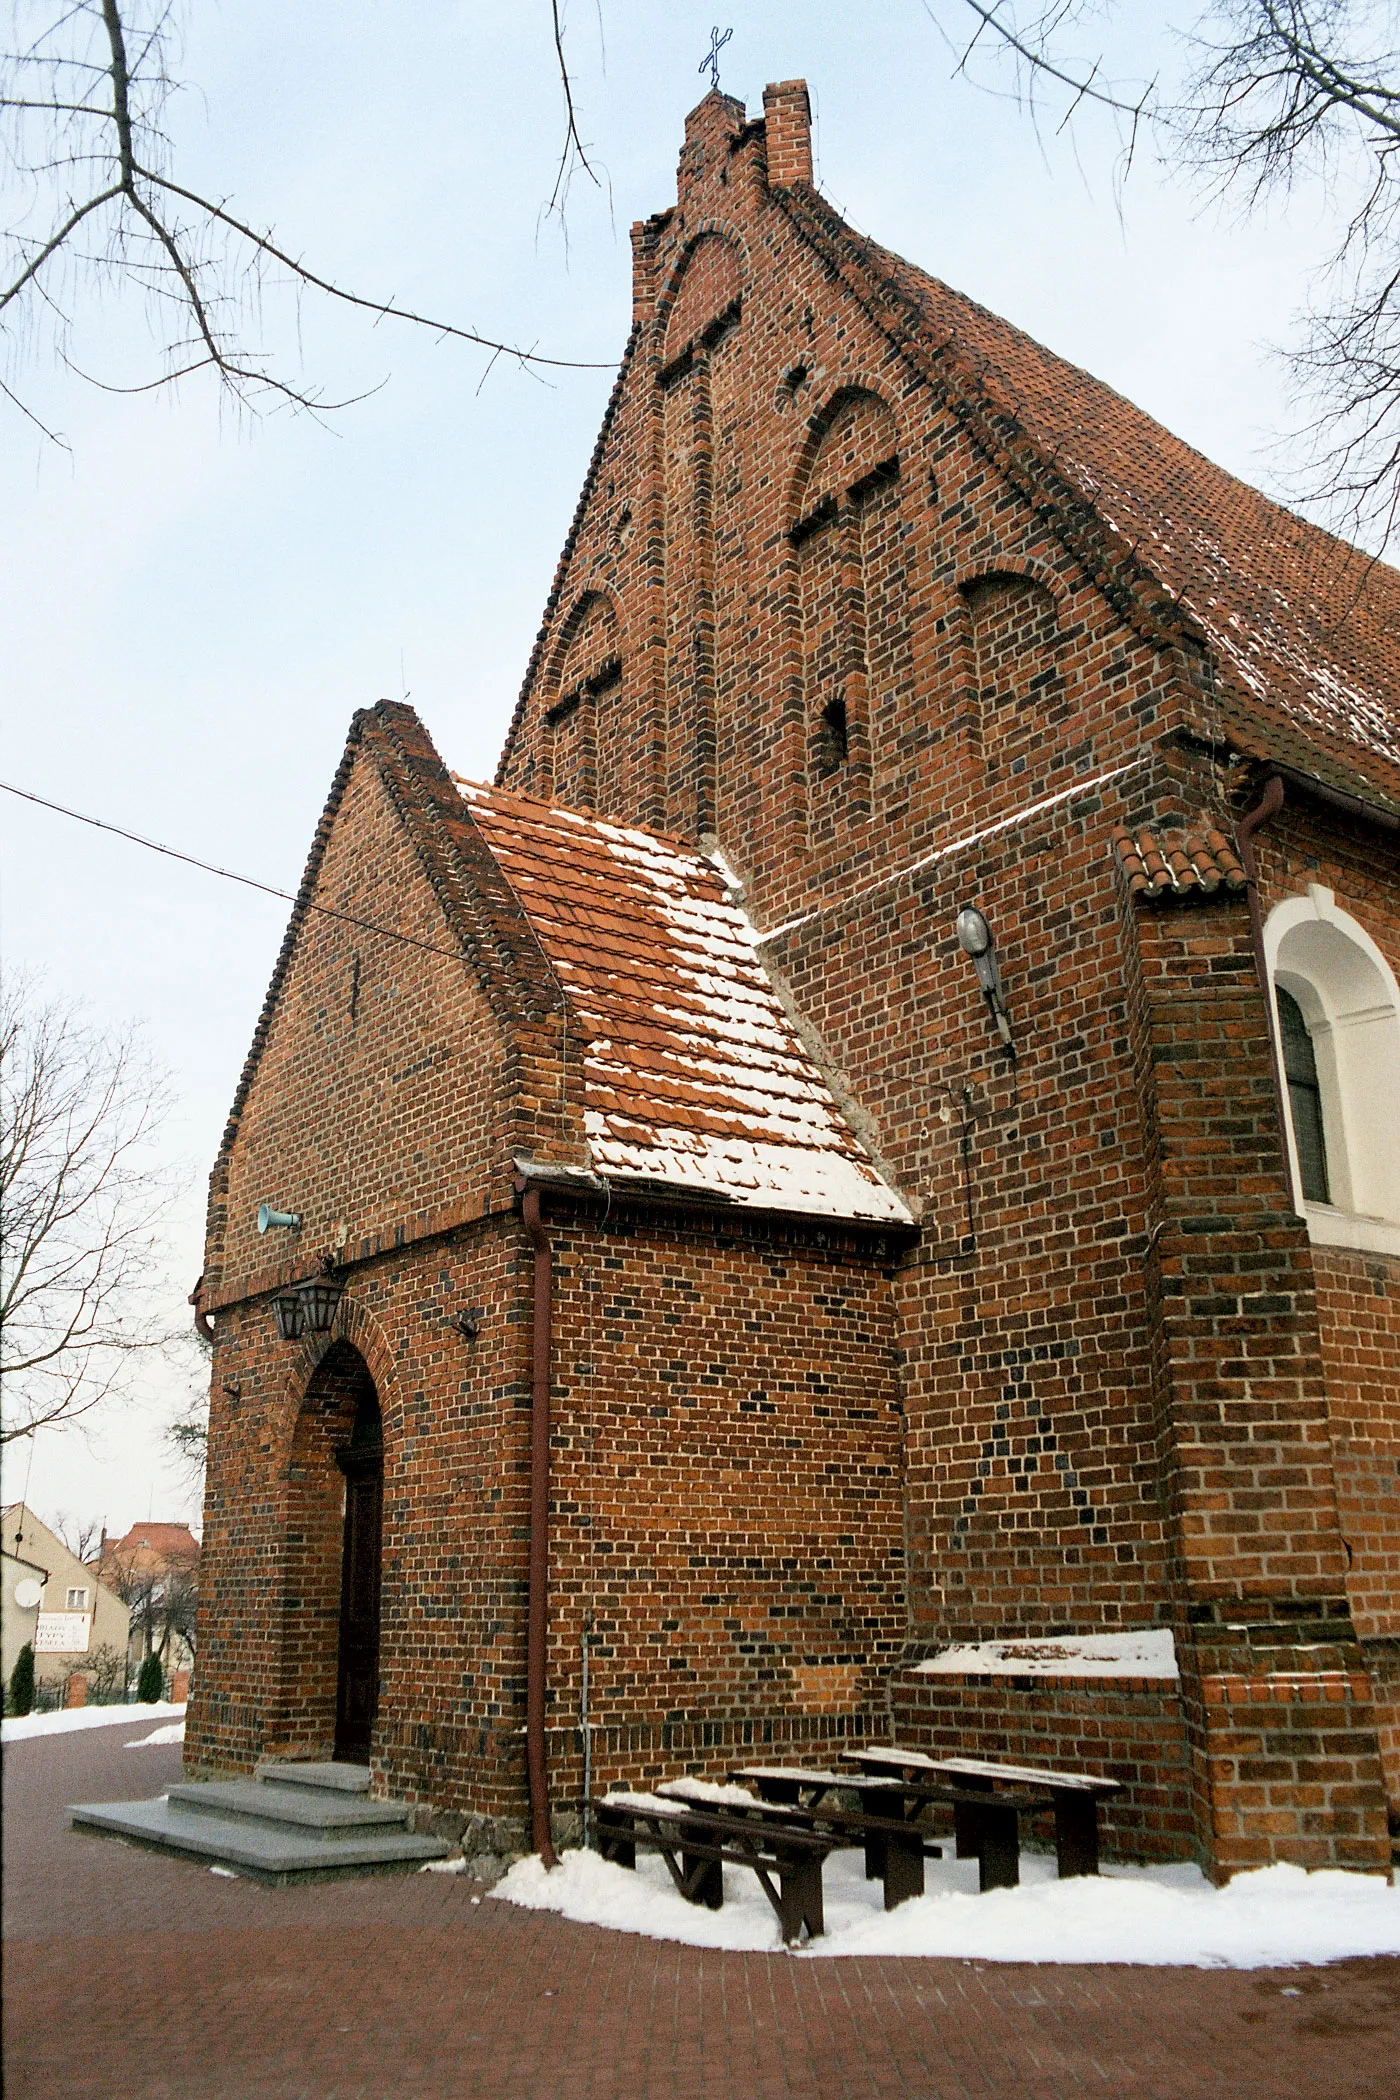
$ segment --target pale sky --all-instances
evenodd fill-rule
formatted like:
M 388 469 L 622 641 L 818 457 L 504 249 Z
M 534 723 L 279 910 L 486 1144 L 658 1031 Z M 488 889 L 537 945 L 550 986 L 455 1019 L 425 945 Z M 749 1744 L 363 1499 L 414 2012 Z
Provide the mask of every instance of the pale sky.
M 492 774 L 611 382 L 608 372 L 558 373 L 546 384 L 462 347 L 331 310 L 308 295 L 300 319 L 276 296 L 249 318 L 249 340 L 281 346 L 285 376 L 318 382 L 332 399 L 383 387 L 322 424 L 283 412 L 241 421 L 200 378 L 173 396 L 98 393 L 49 360 L 2 369 L 73 448 L 60 453 L 0 402 L 0 777 L 287 890 L 294 890 L 355 707 L 408 693 L 450 767 L 477 778 Z M 572 0 L 566 20 L 584 133 L 611 188 L 574 183 L 565 238 L 545 217 L 562 120 L 546 0 L 397 0 L 397 4 L 192 5 L 181 74 L 196 85 L 170 111 L 177 173 L 265 225 L 325 276 L 562 357 L 616 360 L 630 324 L 629 223 L 673 202 L 676 159 L 714 15 L 713 0 L 600 0 Z M 1247 229 L 1208 209 L 1142 151 L 1118 204 L 1110 141 L 1091 127 L 1041 146 L 1023 115 L 961 79 L 919 0 L 848 6 L 730 0 L 721 85 L 759 113 L 764 82 L 803 75 L 813 91 L 819 184 L 855 224 L 1084 365 L 1233 472 L 1278 492 L 1270 437 L 1288 415 L 1270 345 L 1284 340 L 1328 239 L 1328 211 L 1312 191 Z M 98 1023 L 142 1019 L 179 1092 L 169 1145 L 189 1166 L 189 1195 L 170 1219 L 170 1302 L 180 1306 L 202 1267 L 203 1190 L 283 931 L 285 906 L 0 797 L 0 933 L 6 966 L 39 965 L 55 993 L 83 996 Z M 33 1452 L 29 1502 L 125 1527 L 140 1517 L 199 1519 L 160 1443 L 175 1387 L 153 1378 L 140 1405 L 109 1416 L 88 1434 L 44 1432 Z M 155 369 L 139 304 L 75 298 L 74 361 L 114 382 L 140 382 Z M 5 1499 L 23 1493 L 31 1453 L 20 1444 L 5 1465 Z M 1131 1 L 1122 11 L 1134 35 L 1160 13 Z

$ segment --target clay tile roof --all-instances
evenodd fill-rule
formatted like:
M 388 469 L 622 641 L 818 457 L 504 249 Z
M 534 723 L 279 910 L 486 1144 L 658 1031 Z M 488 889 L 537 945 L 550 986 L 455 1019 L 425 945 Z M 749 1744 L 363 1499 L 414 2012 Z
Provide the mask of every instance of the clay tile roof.
M 1222 673 L 1221 725 L 1242 751 L 1288 764 L 1379 805 L 1400 810 L 1400 572 L 1305 521 L 1209 461 L 1111 388 L 932 276 L 852 230 L 814 193 L 786 204 L 805 236 L 849 268 L 868 273 L 917 316 L 916 336 L 936 358 L 951 390 L 979 393 L 1008 432 L 1016 431 L 1205 636 Z
M 775 994 L 757 957 L 754 930 L 713 864 L 676 840 L 586 817 L 503 789 L 457 781 L 479 833 L 507 879 L 565 992 L 567 1007 L 583 1038 L 586 1126 L 595 1173 L 612 1180 L 656 1182 L 753 1206 L 873 1221 L 909 1223 L 910 1212 L 875 1170 Z
M 1154 902 L 1225 891 L 1232 893 L 1244 891 L 1247 879 L 1231 843 L 1216 826 L 1209 825 L 1181 834 L 1117 826 L 1112 833 L 1115 853 L 1132 892 Z

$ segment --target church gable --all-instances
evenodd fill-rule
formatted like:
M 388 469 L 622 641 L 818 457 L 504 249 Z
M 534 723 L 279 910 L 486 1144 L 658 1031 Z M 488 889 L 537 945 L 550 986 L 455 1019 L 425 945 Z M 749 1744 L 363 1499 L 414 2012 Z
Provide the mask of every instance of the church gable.
M 300 1273 L 343 1246 L 349 1220 L 358 1239 L 373 1241 L 510 1203 L 514 1151 L 546 1148 L 536 1109 L 544 1101 L 549 1140 L 573 1157 L 578 1137 L 566 1114 L 561 1136 L 560 996 L 508 887 L 475 836 L 449 783 L 442 817 L 432 804 L 446 777 L 410 709 L 384 706 L 358 718 L 317 838 L 215 1171 L 205 1295 L 226 1295 L 289 1255 Z M 262 1201 L 302 1218 L 295 1242 L 259 1239 L 255 1217 Z
M 1212 466 L 1111 390 L 849 227 L 812 187 L 805 88 L 792 82 L 767 90 L 757 124 L 728 96 L 709 94 L 688 119 L 675 206 L 634 227 L 634 326 L 498 774 L 502 785 L 694 840 L 722 837 L 764 919 L 786 920 L 815 882 L 838 885 L 873 858 L 902 863 L 1014 808 L 1134 759 L 1178 729 L 1224 753 L 1280 759 L 1374 802 L 1400 808 L 1396 578 Z
M 675 207 L 634 228 L 634 326 L 497 777 L 503 786 L 698 842 L 717 834 L 745 875 L 763 918 L 798 909 L 810 879 L 836 879 L 877 855 L 924 851 L 975 808 L 1067 784 L 1165 715 L 1179 666 L 1130 629 L 1038 509 L 891 338 L 884 315 L 812 227 L 805 89 L 793 82 L 767 92 L 761 125 L 726 96 L 708 95 L 688 121 Z M 1012 700 L 982 734 L 984 712 L 965 579 L 994 572 L 1042 577 L 1066 599 L 1074 652 L 1053 652 L 1054 709 L 1033 679 L 1030 730 Z M 1111 686 L 1091 672 L 1110 648 L 1129 658 Z M 1086 728 L 1070 718 L 1092 704 L 1097 718 Z

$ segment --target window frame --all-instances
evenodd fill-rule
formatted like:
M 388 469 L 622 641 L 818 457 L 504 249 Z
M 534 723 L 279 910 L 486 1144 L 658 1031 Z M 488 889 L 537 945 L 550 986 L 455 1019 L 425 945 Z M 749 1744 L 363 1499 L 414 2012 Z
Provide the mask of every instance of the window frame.
M 1400 1256 L 1400 990 L 1392 966 L 1367 930 L 1337 904 L 1332 890 L 1310 883 L 1305 895 L 1285 899 L 1271 910 L 1263 928 L 1277 1078 L 1285 1113 L 1285 1136 L 1293 1192 L 1313 1243 Z M 1310 1037 L 1316 1068 L 1329 1191 L 1326 1203 L 1304 1196 L 1276 994 L 1286 990 L 1300 1008 Z

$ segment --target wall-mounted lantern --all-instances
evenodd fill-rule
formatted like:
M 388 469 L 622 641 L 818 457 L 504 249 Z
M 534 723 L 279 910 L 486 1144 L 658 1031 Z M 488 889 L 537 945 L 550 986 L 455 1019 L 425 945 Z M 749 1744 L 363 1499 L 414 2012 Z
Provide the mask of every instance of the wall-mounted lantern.
M 1004 1046 L 1014 1057 L 1015 1051 L 999 966 L 989 924 L 979 909 L 971 905 L 962 907 L 957 916 L 956 931 L 960 946 L 973 961 L 979 984 Z
M 331 1328 L 344 1288 L 343 1279 L 332 1264 L 327 1262 L 320 1275 L 300 1285 L 298 1293 L 301 1307 L 303 1333 L 322 1333 Z
M 279 1338 L 284 1341 L 298 1340 L 302 1332 L 302 1310 L 300 1292 L 294 1287 L 287 1287 L 275 1293 L 272 1300 L 273 1309 Z

